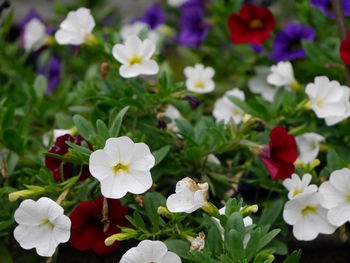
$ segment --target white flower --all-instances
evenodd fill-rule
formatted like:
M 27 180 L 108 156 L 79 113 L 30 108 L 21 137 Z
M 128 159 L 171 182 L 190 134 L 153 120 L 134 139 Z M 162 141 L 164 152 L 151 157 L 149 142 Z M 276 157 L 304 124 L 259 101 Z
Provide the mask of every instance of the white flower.
M 160 241 L 143 240 L 139 243 L 137 247 L 134 247 L 128 250 L 123 256 L 120 261 L 120 263 L 153 263 L 151 262 L 158 263 L 181 263 L 181 259 L 178 255 L 174 253 L 169 251 L 164 243 Z
M 305 93 L 309 96 L 311 107 L 315 113 L 319 118 L 326 118 L 326 123 L 328 126 L 333 125 L 342 120 L 346 118 L 350 115 L 349 88 L 345 86 L 341 86 L 338 81 L 330 81 L 327 77 L 323 76 L 315 77 L 315 83 L 309 83 L 306 87 Z
M 93 17 L 89 9 L 82 7 L 74 11 L 70 11 L 67 16 L 65 20 L 60 24 L 60 28 L 55 34 L 55 38 L 59 45 L 65 45 L 70 44 L 73 45 L 79 45 L 85 42 L 85 40 L 90 38 L 92 30 L 95 26 L 95 22 Z
M 43 46 L 45 41 L 46 35 L 46 28 L 44 24 L 37 18 L 33 18 L 25 25 L 23 35 L 23 45 L 25 50 L 36 50 Z
M 294 75 L 293 67 L 291 63 L 288 61 L 284 61 L 286 62 L 280 62 L 276 65 L 271 66 L 270 70 L 271 72 L 267 77 L 267 82 L 272 85 L 280 87 L 281 86 L 289 87 L 289 88 L 295 85 L 296 81 Z
M 324 137 L 316 133 L 305 133 L 303 134 L 295 137 L 298 149 L 299 149 L 299 154 L 298 158 L 304 163 L 311 163 L 317 156 L 319 152 L 319 143 L 323 141 L 324 141 Z
M 253 224 L 253 221 L 251 217 L 247 216 L 243 218 L 243 222 L 245 227 L 249 226 Z M 223 241 L 224 239 L 224 230 L 220 223 L 220 222 L 217 218 L 213 217 L 212 217 L 217 224 L 218 224 L 221 234 Z M 251 235 L 248 233 L 244 236 L 243 243 L 244 247 L 246 247 L 250 239 Z M 219 210 L 220 215 L 224 215 L 226 211 L 226 206 L 225 206 L 220 209 Z M 239 209 L 242 210 L 242 209 L 243 208 Z
M 266 101 L 273 102 L 275 95 L 278 91 L 278 87 L 271 85 L 267 82 L 267 77 L 271 72 L 269 67 L 264 67 L 260 66 L 262 67 L 257 67 L 255 68 L 256 76 L 252 78 L 248 81 L 248 86 L 249 88 L 253 93 L 260 94 Z
M 169 104 L 168 104 L 164 113 L 164 117 L 165 116 L 171 120 L 171 122 L 169 123 L 167 123 L 167 128 L 175 132 L 178 132 L 179 130 L 176 124 L 176 119 L 182 119 L 181 114 L 178 110 L 178 109 L 173 106 Z
M 186 86 L 187 90 L 198 93 L 202 93 L 202 94 L 211 92 L 215 89 L 215 84 L 212 79 L 215 73 L 214 69 L 211 67 L 205 67 L 201 64 L 197 64 L 193 67 L 187 67 L 184 69 L 184 73 L 186 77 Z
M 23 249 L 30 249 L 35 248 L 38 255 L 46 257 L 51 257 L 54 253 L 57 246 L 61 243 L 67 242 L 69 240 L 71 223 L 69 217 L 65 216 L 63 208 L 51 199 L 43 197 L 36 201 L 28 199 L 22 201 L 14 215 L 15 220 L 18 224 L 14 231 L 14 237 Z
M 133 35 L 126 38 L 125 45 L 119 44 L 114 45 L 112 52 L 113 56 L 122 64 L 119 69 L 119 73 L 122 77 L 127 78 L 135 77 L 141 74 L 148 75 L 153 75 L 158 73 L 159 67 L 156 61 L 150 59 L 155 51 L 156 47 L 155 43 L 149 39 L 145 39 L 144 41 L 140 40 L 136 35 Z
M 316 192 L 318 188 L 315 184 L 309 185 L 311 181 L 312 177 L 310 174 L 304 174 L 301 180 L 297 174 L 292 174 L 291 178 L 288 178 L 283 181 L 283 185 L 289 190 L 288 197 L 290 200 L 294 198 L 298 195 L 303 193 L 312 192 Z
M 104 197 L 117 199 L 122 198 L 128 192 L 136 194 L 141 194 L 148 190 L 152 185 L 152 178 L 150 170 L 155 164 L 155 160 L 148 146 L 143 143 L 134 143 L 129 137 L 123 136 L 116 138 L 109 138 L 106 142 L 104 149 L 98 150 L 92 153 L 89 160 L 89 168 L 90 172 L 101 184 L 101 192 Z
M 177 182 L 176 187 L 175 194 L 170 195 L 167 199 L 166 205 L 169 211 L 174 213 L 181 212 L 191 213 L 203 206 L 207 203 L 206 198 L 208 190 L 208 183 L 200 184 L 195 183 L 191 178 L 187 177 Z
M 229 91 L 227 91 L 223 97 L 217 100 L 214 106 L 213 114 L 217 121 L 219 121 L 223 120 L 226 125 L 232 118 L 235 124 L 239 124 L 242 120 L 244 114 L 243 110 L 234 104 L 229 98 L 230 96 L 235 97 L 243 101 L 245 100 L 245 97 L 244 92 L 236 88 Z
M 187 1 L 188 0 L 169 0 L 167 1 L 169 5 L 174 7 L 178 7 Z
M 327 216 L 329 221 L 334 225 L 339 226 L 350 220 L 350 169 L 344 168 L 339 170 L 333 171 L 330 176 L 329 181 L 324 182 L 320 187 L 319 192 L 325 197 L 321 205 L 329 210 Z
M 143 33 L 149 39 L 155 43 L 157 43 L 159 39 L 159 34 L 156 30 L 152 30 L 150 29 L 148 24 L 143 22 L 138 21 L 136 22 L 131 24 L 127 24 L 122 27 L 120 31 L 120 35 L 123 41 L 125 42 L 129 36 L 133 35 L 137 35 L 140 38 Z
M 321 194 L 317 192 L 308 192 L 306 193 L 300 194 L 291 200 L 287 201 L 284 207 L 283 216 L 286 223 L 293 226 L 293 234 L 296 239 L 300 240 L 309 241 L 315 239 L 320 233 L 325 234 L 332 234 L 336 230 L 336 226 L 332 225 L 327 218 L 327 209 L 323 208 L 320 204 L 323 202 L 323 198 Z

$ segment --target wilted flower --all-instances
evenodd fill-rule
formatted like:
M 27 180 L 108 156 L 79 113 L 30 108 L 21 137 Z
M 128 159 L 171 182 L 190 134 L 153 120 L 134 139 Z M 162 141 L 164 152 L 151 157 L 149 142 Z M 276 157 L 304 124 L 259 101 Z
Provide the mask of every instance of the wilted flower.
M 284 61 L 286 62 L 280 62 L 276 65 L 271 66 L 270 70 L 271 72 L 267 77 L 267 82 L 272 85 L 280 87 L 281 86 L 283 86 L 294 89 L 298 85 L 294 76 L 294 72 L 292 64 L 288 61 Z
M 275 27 L 275 20 L 273 15 L 269 9 L 250 4 L 247 4 L 243 6 L 238 14 L 231 14 L 228 20 L 228 24 L 230 31 L 230 37 L 232 42 L 236 44 L 243 44 L 247 43 L 254 44 L 261 44 L 265 42 L 270 36 L 271 32 Z
M 207 202 L 206 198 L 207 198 L 208 187 L 208 183 L 201 184 L 197 183 L 190 178 L 187 177 L 177 182 L 176 187 L 175 194 L 170 195 L 167 199 L 166 205 L 170 212 L 176 213 L 181 212 L 191 213 L 205 205 Z
M 82 7 L 74 11 L 70 11 L 67 16 L 65 20 L 60 24 L 60 29 L 56 32 L 55 37 L 56 41 L 61 45 L 65 45 L 69 44 L 74 45 L 78 45 L 82 44 L 87 40 L 91 38 L 91 33 L 95 26 L 95 22 L 93 17 L 89 9 Z
M 309 83 L 306 87 L 305 93 L 310 97 L 311 107 L 317 116 L 317 117 L 326 119 L 326 125 L 333 125 L 348 117 L 350 114 L 350 105 L 349 98 L 350 94 L 348 86 L 341 86 L 337 80 L 330 81 L 326 76 L 320 76 L 315 78 L 315 83 Z
M 191 245 L 190 250 L 195 251 L 200 251 L 204 249 L 205 243 L 205 236 L 204 232 L 199 232 L 197 237 L 195 238 L 188 238 L 188 239 L 191 243 Z
M 252 78 L 248 81 L 248 86 L 249 88 L 253 93 L 260 94 L 266 101 L 273 102 L 275 95 L 278 91 L 278 87 L 271 85 L 267 82 L 267 78 L 268 76 L 271 72 L 269 67 L 266 67 L 260 66 L 255 68 L 256 76 Z
M 164 243 L 160 241 L 143 240 L 139 243 L 137 247 L 134 247 L 130 249 L 125 253 L 119 263 L 148 263 L 152 262 L 157 263 L 181 263 L 181 259 L 178 255 L 174 253 L 169 251 Z
M 319 152 L 319 146 L 320 142 L 324 141 L 324 137 L 316 133 L 305 133 L 295 137 L 296 141 L 299 152 L 298 158 L 305 164 L 310 163 L 316 158 Z
M 213 91 L 215 87 L 215 84 L 212 79 L 215 73 L 214 69 L 211 67 L 205 67 L 201 64 L 197 64 L 193 67 L 187 67 L 184 69 L 184 73 L 187 79 L 186 80 L 186 86 L 187 90 L 198 93 L 208 93 Z
M 327 217 L 330 222 L 331 223 L 337 226 L 339 226 L 350 220 L 350 169 L 344 168 L 339 170 L 333 171 L 330 176 L 329 181 L 324 182 L 320 187 L 319 192 L 325 197 L 321 203 L 322 206 L 328 209 Z
M 311 181 L 312 177 L 310 174 L 304 174 L 301 180 L 297 174 L 292 174 L 291 178 L 288 178 L 283 181 L 283 185 L 288 189 L 289 193 L 288 192 L 288 197 L 290 200 L 294 198 L 298 195 L 304 193 L 312 192 L 316 192 L 318 188 L 315 184 L 309 185 Z
M 291 176 L 295 169 L 294 164 L 297 158 L 297 148 L 295 139 L 293 135 L 288 134 L 285 128 L 281 126 L 278 126 L 271 130 L 270 135 L 270 141 L 268 146 L 262 147 L 259 155 L 268 171 L 273 180 L 285 179 Z
M 118 226 L 127 226 L 129 223 L 125 217 L 128 213 L 128 208 L 122 205 L 119 200 L 109 199 L 103 200 L 105 199 L 101 196 L 92 201 L 86 201 L 81 203 L 74 209 L 70 215 L 72 226 L 70 242 L 73 247 L 78 250 L 84 250 L 93 249 L 98 254 L 105 254 L 114 250 L 119 244 L 119 242 L 115 242 L 110 246 L 105 246 L 105 239 L 113 234 L 121 232 Z M 107 206 L 105 210 L 105 216 L 103 211 L 104 203 L 105 202 Z
M 54 180 L 57 182 L 61 182 L 70 178 L 73 176 L 78 175 L 79 169 L 75 173 L 73 168 L 77 168 L 73 164 L 68 162 L 64 162 L 61 160 L 54 157 L 49 156 L 45 156 L 45 164 L 48 169 L 52 171 Z M 69 141 L 75 144 L 80 145 L 85 139 L 79 135 L 75 137 L 69 134 L 65 134 L 65 135 L 57 137 L 56 142 L 55 140 L 55 145 L 51 147 L 48 151 L 50 153 L 57 154 L 65 157 L 69 157 L 69 150 L 70 146 L 65 141 Z M 82 168 L 81 173 L 79 179 L 80 181 L 86 179 L 89 175 L 88 167 L 85 164 Z M 62 167 L 63 174 L 61 174 L 61 165 Z
M 243 101 L 245 100 L 245 97 L 244 92 L 236 88 L 226 92 L 224 96 L 216 101 L 214 106 L 213 113 L 214 116 L 217 121 L 222 121 L 222 119 L 226 125 L 231 119 L 232 119 L 235 124 L 237 124 L 241 123 L 244 114 L 243 110 L 232 102 L 229 97 L 234 97 L 239 99 Z
M 101 183 L 101 192 L 104 197 L 117 199 L 122 198 L 128 192 L 139 194 L 143 193 L 149 189 L 152 185 L 152 178 L 150 170 L 155 164 L 155 160 L 148 146 L 143 143 L 134 143 L 129 137 L 124 136 L 116 138 L 110 138 L 107 140 L 104 148 L 94 152 L 90 155 L 89 164 L 90 173 Z
M 52 200 L 46 197 L 43 197 L 36 201 L 28 199 L 23 201 L 15 212 L 14 216 L 15 220 L 18 224 L 14 231 L 14 237 L 23 249 L 30 249 L 35 248 L 38 255 L 46 257 L 51 257 L 60 243 L 64 243 L 69 240 L 71 223 L 69 218 L 64 215 L 64 211 L 62 207 Z
M 272 58 L 277 62 L 296 59 L 299 58 L 304 58 L 306 55 L 306 53 L 302 46 L 301 41 L 305 40 L 310 42 L 314 40 L 315 36 L 315 32 L 312 27 L 300 25 L 301 24 L 288 24 L 281 31 L 277 33 L 276 37 L 273 43 L 273 49 Z
M 135 77 L 142 74 L 147 75 L 153 75 L 158 73 L 159 69 L 157 62 L 151 59 L 152 56 L 155 51 L 156 47 L 155 43 L 148 39 L 143 40 L 145 41 L 140 40 L 136 35 L 132 35 L 127 38 L 124 45 L 120 44 L 114 45 L 112 52 L 113 56 L 122 64 L 119 69 L 119 73 L 122 77 L 127 78 Z
M 301 194 L 290 200 L 285 204 L 283 213 L 283 217 L 286 223 L 293 226 L 293 234 L 297 240 L 309 241 L 314 239 L 320 234 L 332 234 L 337 228 L 329 222 L 327 218 L 327 209 L 323 208 L 321 205 L 323 201 L 323 198 L 321 194 L 317 192 L 310 192 Z

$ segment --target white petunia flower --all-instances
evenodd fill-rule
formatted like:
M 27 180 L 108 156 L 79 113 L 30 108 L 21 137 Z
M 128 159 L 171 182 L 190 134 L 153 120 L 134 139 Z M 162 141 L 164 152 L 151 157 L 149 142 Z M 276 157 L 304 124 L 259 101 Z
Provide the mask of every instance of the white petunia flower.
M 309 96 L 311 107 L 319 119 L 320 118 L 325 118 L 327 126 L 333 125 L 346 118 L 350 115 L 349 88 L 345 86 L 341 86 L 338 81 L 330 81 L 327 77 L 323 76 L 315 77 L 315 83 L 309 83 L 306 87 L 305 93 Z
M 283 86 L 290 88 L 297 84 L 294 76 L 294 72 L 292 64 L 288 61 L 284 61 L 286 62 L 280 62 L 276 65 L 271 66 L 270 70 L 271 72 L 267 77 L 267 82 L 272 85 L 280 87 Z
M 14 237 L 23 249 L 30 249 L 35 248 L 38 255 L 46 257 L 51 257 L 54 253 L 58 245 L 68 241 L 70 237 L 70 232 L 71 222 L 69 217 L 65 216 L 63 208 L 51 199 L 43 197 L 36 201 L 28 199 L 22 201 L 20 205 L 15 212 L 14 216 L 15 220 L 18 224 L 14 231 Z
M 297 145 L 299 151 L 299 155 L 298 157 L 304 164 L 310 163 L 316 158 L 319 152 L 319 146 L 320 142 L 324 141 L 324 137 L 316 133 L 305 133 L 303 134 L 295 137 Z
M 122 64 L 119 69 L 119 73 L 122 77 L 127 78 L 135 77 L 142 74 L 147 75 L 153 75 L 158 73 L 159 69 L 157 62 L 150 59 L 155 51 L 156 47 L 155 43 L 149 39 L 145 39 L 144 41 L 140 40 L 135 34 L 126 38 L 125 45 L 119 44 L 114 45 L 112 52 L 113 56 Z
M 301 180 L 297 174 L 293 173 L 291 177 L 292 178 L 288 178 L 283 181 L 283 185 L 289 190 L 288 197 L 290 200 L 294 198 L 298 195 L 303 193 L 312 192 L 316 192 L 318 188 L 315 184 L 309 185 L 311 181 L 312 177 L 310 174 L 304 174 Z
M 321 205 L 329 210 L 327 216 L 329 221 L 334 225 L 339 226 L 350 220 L 350 169 L 344 168 L 339 170 L 333 171 L 330 176 L 329 181 L 324 182 L 320 187 L 319 191 L 324 197 L 323 201 Z
M 171 122 L 169 123 L 167 123 L 167 128 L 175 132 L 178 132 L 179 130 L 176 124 L 176 121 L 174 120 L 180 119 L 182 118 L 181 114 L 178 110 L 178 109 L 173 106 L 169 104 L 168 104 L 164 113 L 164 117 L 165 116 L 171 120 Z
M 269 102 L 273 102 L 275 95 L 279 89 L 280 88 L 269 84 L 267 81 L 267 77 L 271 72 L 269 67 L 257 67 L 255 68 L 256 76 L 252 78 L 248 81 L 248 86 L 252 93 L 260 94 L 265 100 Z
M 155 43 L 157 43 L 159 39 L 159 34 L 156 30 L 152 30 L 150 29 L 148 24 L 140 21 L 131 24 L 127 24 L 122 27 L 120 31 L 120 35 L 123 41 L 125 42 L 129 36 L 136 35 L 140 38 L 143 33 L 149 39 Z
M 169 211 L 175 213 L 182 212 L 191 213 L 203 206 L 207 203 L 208 183 L 201 184 L 197 183 L 190 178 L 187 177 L 177 182 L 176 187 L 175 194 L 170 195 L 167 199 L 166 205 Z
M 33 18 L 25 25 L 22 37 L 23 45 L 25 50 L 36 50 L 43 46 L 45 42 L 46 34 L 46 26 L 37 18 Z
M 79 45 L 84 43 L 87 39 L 91 38 L 91 33 L 95 26 L 95 22 L 93 17 L 89 9 L 82 7 L 74 11 L 70 11 L 67 16 L 65 20 L 60 24 L 60 28 L 55 34 L 55 38 L 59 45 Z
M 134 247 L 128 250 L 123 256 L 120 261 L 120 263 L 153 263 L 151 262 L 158 263 L 181 263 L 181 260 L 179 256 L 173 252 L 169 251 L 164 243 L 160 241 L 143 240 L 139 243 L 137 247 Z
M 305 241 L 309 241 L 314 239 L 320 234 L 333 234 L 337 227 L 333 225 L 328 221 L 327 216 L 327 209 L 326 209 L 320 205 L 324 202 L 323 197 L 320 193 L 316 192 L 308 192 L 306 193 L 300 194 L 291 200 L 287 201 L 284 207 L 283 217 L 286 223 L 293 226 L 293 234 L 296 239 Z
M 204 93 L 208 93 L 213 91 L 215 87 L 215 83 L 212 79 L 215 73 L 214 69 L 211 67 L 205 67 L 201 64 L 197 64 L 193 67 L 187 67 L 184 69 L 184 73 L 186 77 L 186 87 L 188 91 L 204 94 Z
M 243 110 L 234 104 L 229 98 L 230 97 L 235 97 L 243 101 L 245 100 L 245 97 L 244 92 L 236 88 L 229 91 L 227 91 L 223 97 L 217 100 L 214 106 L 213 114 L 217 121 L 219 121 L 223 120 L 226 125 L 232 118 L 235 124 L 237 124 L 241 123 L 244 114 Z
M 106 142 L 105 147 L 92 153 L 89 160 L 89 168 L 90 172 L 101 184 L 101 192 L 104 197 L 117 199 L 122 198 L 128 192 L 136 194 L 141 194 L 148 190 L 152 185 L 152 178 L 150 170 L 154 165 L 155 161 L 154 157 L 151 153 L 149 147 L 143 143 L 134 143 L 129 137 L 124 136 L 116 138 L 109 138 Z
M 167 1 L 170 6 L 174 7 L 178 7 L 185 3 L 185 2 L 189 0 L 169 0 Z

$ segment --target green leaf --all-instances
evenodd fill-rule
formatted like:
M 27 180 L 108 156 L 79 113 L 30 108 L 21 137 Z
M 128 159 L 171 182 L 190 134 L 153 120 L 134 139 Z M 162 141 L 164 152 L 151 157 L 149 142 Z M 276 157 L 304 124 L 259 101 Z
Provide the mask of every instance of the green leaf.
M 98 119 L 96 122 L 97 132 L 98 135 L 104 138 L 104 140 L 106 140 L 111 137 L 110 136 L 109 131 L 107 126 L 102 120 Z
M 155 161 L 155 165 L 159 164 L 166 156 L 168 153 L 171 147 L 170 145 L 166 145 L 161 148 L 153 152 L 152 153 L 153 157 L 154 155 Z
M 111 124 L 109 131 L 110 137 L 118 137 L 120 130 L 121 124 L 124 117 L 129 108 L 129 106 L 125 106 L 122 110 L 121 109 Z
M 175 253 L 182 258 L 186 258 L 189 250 L 190 250 L 190 243 L 182 240 L 167 240 L 163 242 L 166 244 L 166 245 L 169 251 L 171 251 Z
M 19 154 L 22 154 L 24 149 L 24 142 L 21 136 L 18 134 L 16 130 L 12 129 L 6 129 L 3 133 L 3 142 L 6 147 L 11 150 Z
M 295 251 L 284 261 L 282 262 L 284 263 L 298 263 L 301 257 L 302 252 L 300 251 L 302 250 L 297 250 L 299 251 Z
M 269 232 L 269 233 L 265 235 L 260 239 L 258 247 L 258 251 L 259 251 L 264 248 L 267 244 L 269 244 L 274 237 L 280 232 L 280 229 L 275 229 Z
M 280 214 L 282 210 L 284 203 L 285 202 L 281 199 L 274 201 L 270 204 L 270 206 L 269 207 L 264 209 L 261 216 L 259 220 L 259 225 L 272 225 Z
M 165 205 L 166 201 L 164 196 L 161 193 L 157 192 L 147 192 L 145 196 L 144 205 L 146 212 L 146 214 L 152 224 L 152 231 L 156 233 L 159 229 L 159 220 L 160 218 L 157 212 L 159 206 Z
M 332 171 L 342 168 L 342 161 L 337 153 L 334 149 L 329 149 L 327 153 L 327 167 Z
M 88 122 L 85 118 L 80 115 L 74 115 L 73 120 L 74 123 L 77 128 L 79 133 L 84 139 L 89 140 L 89 139 L 91 136 L 96 134 L 94 129 L 90 122 Z
M 69 141 L 64 142 L 79 153 L 84 155 L 86 156 L 90 156 L 92 151 L 88 148 L 81 146 Z
M 34 84 L 33 84 L 36 95 L 39 99 L 42 99 L 48 86 L 47 80 L 45 76 L 39 74 L 35 79 Z

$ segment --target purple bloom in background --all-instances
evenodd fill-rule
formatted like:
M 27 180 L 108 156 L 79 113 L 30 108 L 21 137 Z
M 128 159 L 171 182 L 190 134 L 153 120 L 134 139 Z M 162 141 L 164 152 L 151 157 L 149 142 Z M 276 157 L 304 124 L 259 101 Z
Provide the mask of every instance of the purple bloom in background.
M 41 16 L 33 9 L 30 9 L 30 10 L 20 23 L 19 26 L 21 31 L 24 30 L 25 25 L 29 23 L 32 19 L 36 18 L 40 20 L 42 23 L 43 21 L 43 20 Z
M 42 65 L 39 69 L 39 74 L 45 75 L 48 81 L 48 86 L 47 93 L 50 94 L 56 89 L 60 82 L 61 78 L 61 59 L 56 56 L 52 56 L 49 60 L 47 64 L 48 65 Z
M 306 53 L 301 44 L 301 40 L 304 39 L 310 42 L 314 40 L 315 36 L 315 31 L 311 27 L 298 24 L 289 24 L 284 27 L 282 31 L 278 32 L 278 33 L 272 45 L 273 47 L 272 59 L 277 62 L 281 61 L 297 59 L 298 58 L 302 58 L 306 56 Z
M 190 0 L 186 1 L 186 2 L 182 4 L 180 8 L 183 10 L 189 8 L 195 7 L 199 7 L 204 9 L 206 1 L 207 0 Z
M 143 22 L 149 25 L 150 29 L 153 30 L 157 28 L 159 26 L 165 23 L 165 14 L 161 8 L 158 4 L 154 4 L 149 8 L 148 8 L 143 16 L 143 17 L 138 20 L 139 21 Z
M 264 51 L 264 46 L 260 44 L 252 44 L 251 46 L 252 50 L 256 52 L 256 53 L 260 53 Z
M 204 19 L 204 10 L 200 4 L 204 1 L 190 0 L 181 6 L 180 28 L 181 28 L 180 34 L 177 37 L 177 39 L 181 44 L 195 48 L 198 48 L 206 37 L 209 31 L 210 27 L 209 23 Z
M 311 4 L 316 7 L 320 9 L 328 18 L 335 18 L 335 16 L 332 11 L 332 5 L 331 0 L 310 0 Z M 348 16 L 350 15 L 350 0 L 342 0 L 343 6 L 344 14 Z

